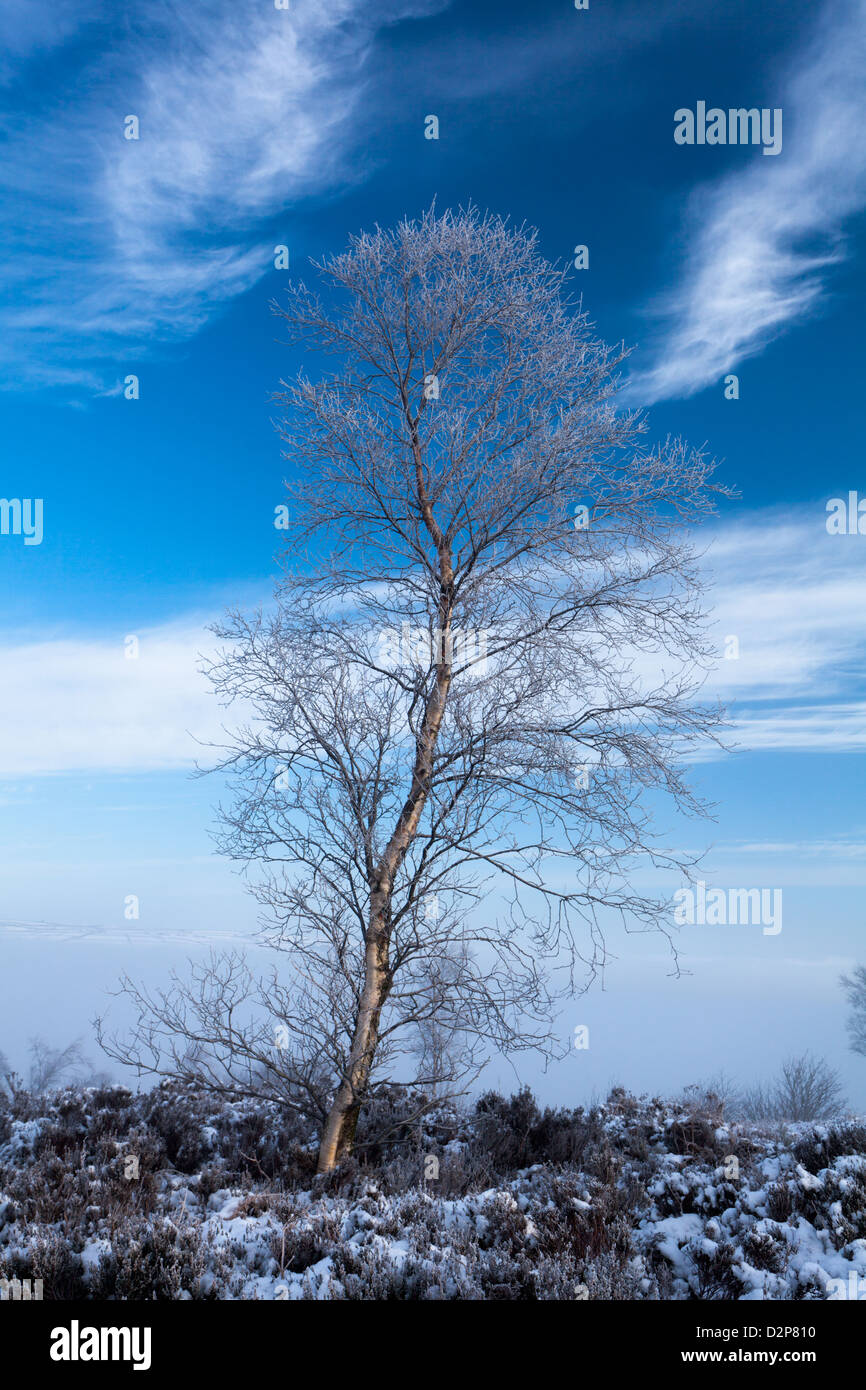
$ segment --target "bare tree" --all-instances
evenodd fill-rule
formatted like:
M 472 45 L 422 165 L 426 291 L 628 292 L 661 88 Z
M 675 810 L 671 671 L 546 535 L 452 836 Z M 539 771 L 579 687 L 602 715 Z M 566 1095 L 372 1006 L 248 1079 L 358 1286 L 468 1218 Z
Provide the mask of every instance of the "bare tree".
M 857 965 L 852 976 L 841 975 L 840 980 L 851 1009 L 847 1025 L 850 1050 L 862 1055 L 866 1055 L 866 966 Z
M 450 1002 L 465 970 L 467 948 L 462 942 L 460 947 L 433 964 L 430 973 L 430 1012 L 416 1023 L 416 1038 L 410 1050 L 417 1060 L 417 1071 L 414 1084 L 428 1093 L 435 1102 L 453 1095 L 453 1083 L 458 1078 L 467 1078 L 475 1073 L 475 1051 L 463 1031 L 461 1015 L 450 1008 Z
M 797 1057 L 789 1058 L 783 1063 L 776 1091 L 779 1114 L 792 1121 L 825 1120 L 840 1116 L 847 1104 L 838 1073 L 824 1060 L 807 1053 Z
M 108 1080 L 106 1072 L 95 1072 L 84 1051 L 82 1040 L 77 1038 L 64 1047 L 53 1048 L 44 1038 L 37 1036 L 30 1039 L 29 1046 L 30 1061 L 26 1086 L 19 1076 L 12 1072 L 4 1053 L 0 1052 L 0 1083 L 4 1084 L 11 1095 L 26 1089 L 35 1094 L 40 1094 L 76 1083 L 102 1084 Z
M 689 1085 L 684 1088 L 681 1103 L 696 1112 L 711 1115 L 717 1114 L 721 1120 L 727 1111 L 736 1112 L 739 1099 L 739 1088 L 735 1080 L 722 1070 L 715 1074 L 706 1082 Z
M 615 915 L 631 930 L 669 929 L 670 905 L 633 883 L 635 868 L 692 873 L 693 860 L 661 846 L 646 801 L 661 790 L 684 812 L 703 811 L 682 775 L 689 753 L 717 735 L 719 712 L 697 698 L 709 653 L 690 529 L 714 510 L 713 462 L 677 439 L 650 447 L 641 414 L 615 409 L 622 351 L 605 347 L 567 291 L 565 271 L 543 260 L 534 234 L 473 211 L 423 217 L 352 239 L 348 250 L 317 266 L 325 298 L 298 283 L 277 311 L 295 342 L 334 360 L 326 379 L 281 382 L 281 433 L 290 465 L 287 554 L 273 610 L 231 614 L 217 630 L 227 645 L 208 670 L 220 698 L 246 712 L 218 763 L 236 790 L 222 817 L 221 849 L 250 867 L 271 944 L 287 955 L 285 1020 L 298 1061 L 298 1085 L 314 1060 L 331 1078 L 318 1165 L 326 1172 L 351 1150 L 360 1108 L 378 1084 L 397 1079 L 425 1031 L 458 1032 L 475 1063 L 489 1045 L 504 1052 L 558 1048 L 550 1026 L 554 1002 L 604 966 L 604 920 Z M 223 1020 L 210 1019 L 226 1058 L 237 1040 Z
M 778 1079 L 768 1084 L 759 1084 L 751 1088 L 743 1095 L 738 1108 L 743 1117 L 754 1122 L 775 1122 L 822 1121 L 835 1118 L 844 1111 L 846 1103 L 838 1073 L 823 1059 L 807 1053 L 789 1058 L 782 1065 Z
M 76 1039 L 65 1047 L 53 1048 L 43 1038 L 35 1037 L 30 1042 L 29 1088 L 36 1093 L 42 1093 L 56 1088 L 69 1081 L 80 1078 L 88 1066 L 81 1039 Z

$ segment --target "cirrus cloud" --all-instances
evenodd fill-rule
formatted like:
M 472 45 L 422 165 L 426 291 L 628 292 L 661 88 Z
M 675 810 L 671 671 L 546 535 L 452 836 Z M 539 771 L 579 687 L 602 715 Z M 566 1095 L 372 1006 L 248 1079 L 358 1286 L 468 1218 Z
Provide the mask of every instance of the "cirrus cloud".
M 627 389 L 632 399 L 643 403 L 688 396 L 715 382 L 743 360 L 759 352 L 786 328 L 816 310 L 825 295 L 828 269 L 843 258 L 845 221 L 866 206 L 866 144 L 855 135 L 866 126 L 866 0 L 834 0 L 783 85 L 781 98 L 771 104 L 784 109 L 785 135 L 780 158 L 750 160 L 746 169 L 697 189 L 690 200 L 684 231 L 689 250 L 681 280 L 650 312 L 664 325 L 659 340 L 649 352 L 650 365 L 634 372 Z
M 364 170 L 353 156 L 357 133 L 350 120 L 367 88 L 365 63 L 378 31 L 397 20 L 427 14 L 448 0 L 294 0 L 288 12 L 259 0 L 213 0 L 204 16 L 170 0 L 152 0 L 126 25 L 119 25 L 110 51 L 101 29 L 92 48 L 70 62 L 70 81 L 34 113 L 7 102 L 7 135 L 0 180 L 6 211 L 0 223 L 3 255 L 0 362 L 8 385 L 77 382 L 94 391 L 113 389 L 117 348 L 141 354 L 156 341 L 190 336 L 227 301 L 253 286 L 273 265 L 273 239 L 267 224 L 313 194 L 348 184 Z M 16 4 L 4 19 L 20 64 L 36 41 L 28 6 Z M 139 139 L 123 138 L 126 116 L 139 119 Z M 60 44 L 69 33 L 60 7 L 53 42 Z

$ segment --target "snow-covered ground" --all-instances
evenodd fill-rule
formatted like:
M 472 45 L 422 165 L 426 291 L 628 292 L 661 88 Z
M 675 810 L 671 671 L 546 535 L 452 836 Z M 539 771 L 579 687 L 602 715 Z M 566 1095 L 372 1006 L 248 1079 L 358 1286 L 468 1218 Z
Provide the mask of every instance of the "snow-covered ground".
M 856 1120 L 766 1130 L 731 1122 L 706 1098 L 676 1104 L 614 1092 L 606 1104 L 590 1111 L 540 1110 L 526 1091 L 508 1100 L 490 1095 L 464 1114 L 440 1109 L 415 1122 L 413 1100 L 400 1091 L 379 1101 L 361 1126 L 359 1155 L 323 1185 L 316 1185 L 314 1127 L 262 1103 L 220 1101 L 182 1088 L 166 1086 L 138 1097 L 120 1088 L 71 1088 L 45 1099 L 21 1092 L 4 1101 L 0 1118 L 0 1278 L 42 1279 L 44 1298 L 143 1299 L 866 1299 L 866 1128 Z

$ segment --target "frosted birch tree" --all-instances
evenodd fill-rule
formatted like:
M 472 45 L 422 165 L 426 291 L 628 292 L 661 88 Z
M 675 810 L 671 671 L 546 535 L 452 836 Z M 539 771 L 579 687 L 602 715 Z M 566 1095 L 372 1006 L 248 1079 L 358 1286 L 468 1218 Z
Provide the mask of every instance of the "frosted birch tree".
M 249 711 L 219 759 L 235 790 L 222 815 L 221 849 L 248 866 L 281 967 L 267 985 L 242 982 L 216 959 L 191 989 L 140 1002 L 137 1063 L 240 1093 L 257 1089 L 312 1108 L 321 1118 L 320 1171 L 329 1171 L 352 1150 L 359 1112 L 378 1086 L 396 1080 L 443 1089 L 443 1057 L 436 1051 L 436 1078 L 423 1074 L 431 1038 L 460 1037 L 453 1081 L 492 1050 L 556 1049 L 555 1005 L 604 967 L 610 928 L 669 931 L 670 903 L 645 889 L 649 869 L 689 876 L 691 863 L 659 839 L 653 808 L 666 798 L 687 814 L 702 810 L 683 773 L 693 751 L 717 737 L 719 712 L 699 697 L 710 654 L 692 530 L 715 509 L 714 462 L 677 438 L 651 444 L 642 413 L 617 407 L 622 351 L 605 346 L 569 293 L 566 271 L 543 258 L 535 234 L 471 209 L 410 220 L 351 239 L 348 250 L 314 266 L 322 286 L 295 285 L 276 310 L 292 341 L 328 368 L 281 383 L 278 399 L 288 476 L 288 545 L 274 605 L 255 614 L 231 613 L 218 630 L 224 646 L 209 675 L 226 706 Z M 241 1027 L 236 1002 L 254 995 L 270 1021 Z M 285 1047 L 274 1049 L 272 1028 L 282 1028 Z M 167 1041 L 185 1028 L 192 1045 Z

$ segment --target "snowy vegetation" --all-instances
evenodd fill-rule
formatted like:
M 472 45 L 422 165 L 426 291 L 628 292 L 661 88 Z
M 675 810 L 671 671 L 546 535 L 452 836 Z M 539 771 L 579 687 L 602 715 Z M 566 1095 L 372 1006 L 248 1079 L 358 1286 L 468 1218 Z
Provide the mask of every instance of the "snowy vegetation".
M 824 1299 L 866 1292 L 866 1127 L 852 1119 L 779 1125 L 730 1120 L 716 1095 L 691 1091 L 677 1103 L 613 1092 L 604 1104 L 587 1109 L 541 1110 L 527 1090 L 507 1099 L 490 1093 L 463 1111 L 441 1107 L 425 1114 L 417 1096 L 397 1089 L 373 1102 L 363 1116 L 355 1154 L 331 1174 L 316 1179 L 317 1135 L 313 1126 L 265 1101 L 217 1101 L 192 1087 L 170 1083 L 138 1096 L 119 1086 L 72 1086 L 41 1095 L 18 1084 L 8 1088 L 0 1104 L 0 1279 L 42 1279 L 45 1299 L 185 1300 L 190 1299 Z

